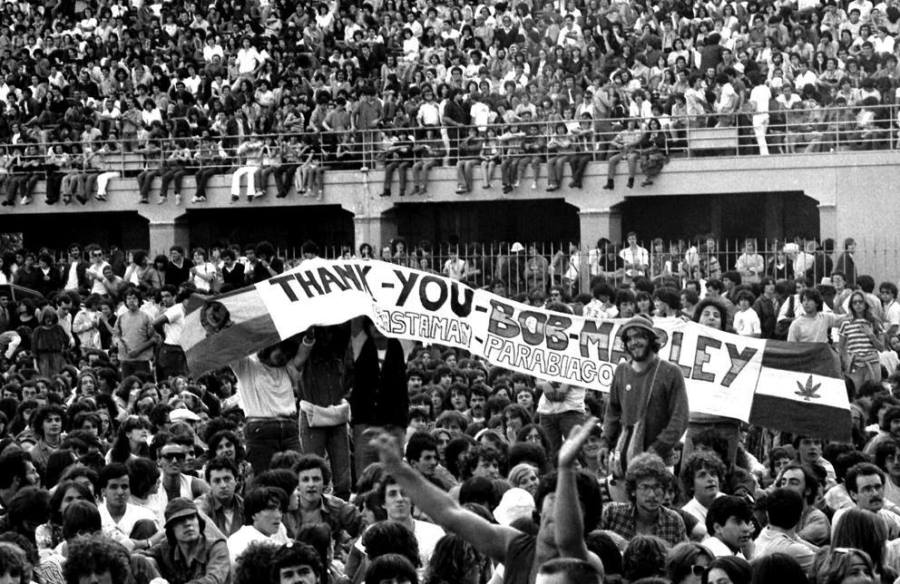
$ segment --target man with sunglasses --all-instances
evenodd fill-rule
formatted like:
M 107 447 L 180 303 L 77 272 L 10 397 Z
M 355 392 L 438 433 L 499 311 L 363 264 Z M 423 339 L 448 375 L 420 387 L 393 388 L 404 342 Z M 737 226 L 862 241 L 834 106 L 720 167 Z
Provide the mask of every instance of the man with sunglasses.
M 159 465 L 162 477 L 162 484 L 163 490 L 160 494 L 168 501 L 180 497 L 192 500 L 208 493 L 210 489 L 209 485 L 202 479 L 188 475 L 183 472 L 189 453 L 189 449 L 194 445 L 186 445 L 173 439 L 163 446 L 159 453 Z

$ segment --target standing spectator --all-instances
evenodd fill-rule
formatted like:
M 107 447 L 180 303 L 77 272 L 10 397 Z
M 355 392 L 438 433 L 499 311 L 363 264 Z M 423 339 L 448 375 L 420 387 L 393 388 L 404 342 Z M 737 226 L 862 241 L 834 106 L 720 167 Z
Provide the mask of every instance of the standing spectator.
M 347 326 L 319 327 L 306 333 L 304 347 L 308 349 L 308 358 L 304 361 L 300 370 L 300 406 L 301 410 L 300 425 L 301 439 L 306 451 L 324 457 L 327 453 L 331 466 L 335 495 L 348 499 L 351 486 L 348 424 L 350 417 L 350 407 L 344 398 L 348 372 L 344 359 L 349 338 Z
M 611 447 L 615 445 L 615 456 L 619 461 L 610 463 L 615 475 L 624 476 L 629 460 L 643 452 L 652 452 L 667 460 L 671 455 L 674 445 L 687 428 L 688 416 L 687 396 L 683 377 L 675 366 L 658 358 L 659 340 L 649 317 L 638 315 L 628 320 L 621 328 L 620 332 L 626 352 L 632 359 L 630 363 L 620 363 L 616 370 L 610 392 L 610 400 L 604 419 L 604 441 L 600 456 L 604 463 Z M 627 386 L 633 389 L 626 392 Z
M 186 304 L 195 290 L 192 286 L 185 285 L 177 289 L 173 286 L 167 285 L 161 291 L 162 302 L 165 312 L 154 320 L 152 327 L 163 330 L 163 340 L 157 356 L 157 368 L 158 378 L 163 380 L 187 374 L 187 365 L 185 353 L 179 343 L 180 338 L 184 329 L 184 322 L 186 311 Z
M 854 255 L 856 248 L 856 241 L 852 238 L 846 238 L 844 241 L 844 250 L 838 258 L 834 267 L 835 271 L 842 273 L 847 286 L 851 289 L 856 287 L 857 283 L 857 272 L 854 259 Z
M 272 455 L 283 450 L 301 451 L 300 439 L 293 385 L 300 377 L 300 369 L 308 357 L 314 338 L 308 333 L 299 345 L 295 342 L 288 341 L 263 349 L 256 354 L 239 360 L 230 366 L 238 381 L 237 387 L 247 421 L 244 433 L 246 442 L 247 459 L 251 464 L 255 473 L 260 473 L 267 469 Z
M 138 289 L 130 288 L 125 294 L 125 305 L 126 309 L 118 318 L 114 326 L 114 334 L 118 344 L 118 352 L 123 377 L 140 372 L 151 373 L 150 362 L 153 355 L 153 348 L 157 341 L 157 336 L 153 330 L 152 320 L 141 308 L 142 295 Z
M 193 265 L 191 261 L 185 258 L 184 248 L 176 245 L 171 247 L 169 251 L 169 258 L 166 265 L 165 274 L 165 283 L 177 286 L 189 281 Z
M 66 364 L 65 352 L 70 346 L 71 340 L 59 322 L 59 315 L 51 306 L 47 306 L 41 311 L 40 324 L 33 331 L 31 341 L 31 349 L 34 354 L 35 367 L 41 376 L 51 378 L 60 372 Z

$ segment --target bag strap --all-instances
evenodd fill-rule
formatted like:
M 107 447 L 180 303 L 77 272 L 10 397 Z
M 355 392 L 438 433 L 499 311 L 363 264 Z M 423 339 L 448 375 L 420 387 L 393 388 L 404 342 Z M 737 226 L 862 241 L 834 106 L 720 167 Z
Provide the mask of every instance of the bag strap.
M 644 419 L 646 415 L 652 395 L 659 368 L 661 363 L 661 359 L 657 355 L 657 361 L 651 381 L 643 406 L 642 410 L 640 414 L 640 419 Z

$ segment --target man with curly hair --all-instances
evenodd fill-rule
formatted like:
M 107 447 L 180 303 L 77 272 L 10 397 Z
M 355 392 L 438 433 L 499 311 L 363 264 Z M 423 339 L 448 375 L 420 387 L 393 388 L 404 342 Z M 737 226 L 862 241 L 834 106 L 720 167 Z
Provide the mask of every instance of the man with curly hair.
M 611 531 L 628 540 L 639 534 L 659 537 L 672 546 L 687 540 L 686 528 L 680 514 L 662 505 L 666 490 L 673 478 L 666 468 L 663 460 L 654 454 L 646 453 L 636 457 L 627 468 L 625 479 L 625 485 L 629 503 L 611 503 L 605 506 L 599 528 Z
M 81 536 L 68 542 L 68 555 L 63 570 L 66 584 L 126 584 L 131 581 L 131 571 L 128 551 L 121 545 L 110 538 L 100 535 Z

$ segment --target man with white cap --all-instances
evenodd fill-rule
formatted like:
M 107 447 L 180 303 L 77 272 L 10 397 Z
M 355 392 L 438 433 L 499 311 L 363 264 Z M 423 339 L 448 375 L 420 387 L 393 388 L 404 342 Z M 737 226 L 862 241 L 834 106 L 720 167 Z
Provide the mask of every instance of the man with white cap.
M 628 360 L 619 364 L 614 374 L 610 390 L 609 403 L 604 417 L 602 445 L 600 455 L 603 461 L 610 458 L 609 467 L 615 477 L 624 478 L 629 460 L 644 452 L 652 452 L 667 461 L 687 428 L 689 409 L 685 383 L 681 370 L 674 364 L 659 358 L 660 340 L 649 315 L 637 315 L 624 323 L 619 331 Z M 613 456 L 608 457 L 610 446 L 614 446 Z
M 231 567 L 227 544 L 224 536 L 208 518 L 201 515 L 195 503 L 185 498 L 175 498 L 168 502 L 164 513 L 166 538 L 153 545 L 146 553 L 155 560 L 161 575 L 171 584 L 183 584 L 189 582 L 196 584 L 227 584 L 231 579 Z

